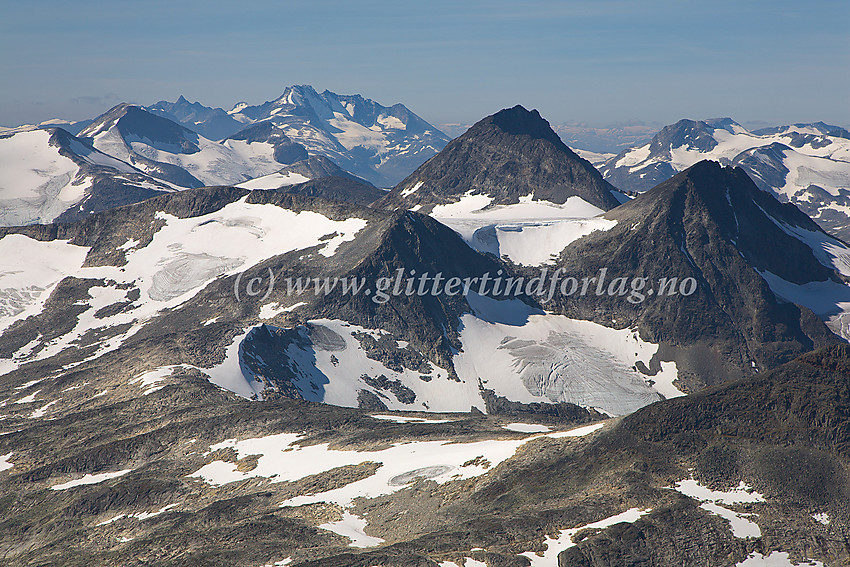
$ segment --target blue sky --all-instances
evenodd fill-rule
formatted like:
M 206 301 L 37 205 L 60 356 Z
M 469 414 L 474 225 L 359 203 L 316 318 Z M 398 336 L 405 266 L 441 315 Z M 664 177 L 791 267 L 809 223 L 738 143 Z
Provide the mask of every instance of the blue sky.
M 3 2 L 0 37 L 0 125 L 9 126 L 56 117 L 78 119 L 97 115 L 121 100 L 149 104 L 162 99 L 173 100 L 180 94 L 208 105 L 229 108 L 241 99 L 253 104 L 276 98 L 288 84 L 306 84 L 344 94 L 359 93 L 388 105 L 400 101 L 432 123 L 470 123 L 501 108 L 518 104 L 538 108 L 552 123 L 579 122 L 599 126 L 630 121 L 665 124 L 683 118 L 732 117 L 741 122 L 783 123 L 820 120 L 850 126 L 850 3 L 846 0 L 773 1 L 610 0 L 580 1 L 375 1 L 245 2 L 130 0 L 119 2 L 34 2 Z

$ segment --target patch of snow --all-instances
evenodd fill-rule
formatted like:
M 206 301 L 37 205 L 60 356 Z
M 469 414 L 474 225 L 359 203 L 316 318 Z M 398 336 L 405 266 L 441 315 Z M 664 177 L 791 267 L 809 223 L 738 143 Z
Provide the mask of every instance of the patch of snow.
M 206 374 L 210 382 L 222 388 L 248 399 L 261 398 L 264 387 L 263 383 L 246 376 L 239 358 L 239 350 L 242 342 L 252 329 L 248 327 L 243 333 L 236 335 L 230 345 L 225 349 L 225 360 L 214 367 L 200 370 Z
M 51 490 L 59 491 L 60 490 L 65 490 L 79 486 L 97 484 L 111 479 L 118 478 L 132 472 L 132 468 L 119 471 L 95 474 L 85 474 L 82 478 L 51 486 Z
M 49 408 L 61 400 L 54 400 L 39 408 L 34 411 L 29 417 L 34 419 L 41 418 L 45 416 Z
M 467 215 L 485 208 L 492 202 L 493 198 L 489 196 L 481 194 L 474 194 L 471 190 L 460 197 L 458 201 L 449 204 L 437 205 L 431 210 L 431 216 L 441 219 Z
M 809 282 L 801 285 L 790 282 L 768 271 L 757 271 L 767 283 L 777 299 L 804 306 L 810 309 L 820 318 L 825 321 L 828 327 L 840 336 L 846 339 L 850 339 L 850 286 L 830 280 Z
M 266 175 L 245 181 L 236 185 L 238 187 L 251 190 L 273 190 L 280 187 L 293 185 L 308 182 L 310 178 L 300 174 L 292 172 L 283 173 L 277 172 Z
M 277 302 L 273 302 L 261 306 L 259 315 L 260 319 L 271 319 L 281 313 L 290 312 L 299 307 L 308 304 L 305 302 L 298 302 L 289 306 L 282 306 Z
M 345 149 L 349 151 L 359 146 L 365 148 L 381 153 L 388 145 L 388 140 L 382 133 L 374 131 L 350 119 L 343 114 L 338 112 L 334 112 L 334 118 L 328 119 L 327 123 L 340 131 L 333 133 L 337 140 Z
M 828 513 L 817 513 L 812 516 L 814 520 L 824 525 L 829 525 L 831 521 Z
M 633 167 L 645 161 L 650 156 L 650 144 L 645 144 L 645 145 L 629 150 L 615 163 L 615 167 Z
M 130 380 L 129 384 L 138 384 L 143 390 L 144 395 L 148 395 L 165 387 L 164 385 L 160 385 L 161 382 L 173 374 L 174 370 L 185 365 L 173 365 L 171 366 L 164 366 L 151 371 L 145 372 Z
M 523 423 L 512 423 L 501 426 L 505 429 L 511 431 L 525 433 L 542 433 L 551 431 L 550 427 L 544 425 L 540 425 Z
M 36 390 L 36 391 L 29 395 L 14 402 L 17 404 L 22 404 L 33 403 L 35 400 L 37 395 L 42 390 Z
M 29 388 L 47 379 L 45 378 L 40 378 L 42 379 L 38 379 L 32 380 L 23 384 L 22 385 L 15 388 L 17 390 L 24 390 Z
M 593 166 L 598 166 L 602 164 L 615 156 L 617 154 L 609 153 L 600 153 L 582 149 L 572 148 L 574 152 L 582 158 L 590 162 Z
M 156 511 L 152 512 L 142 512 L 134 514 L 130 514 L 129 517 L 133 517 L 143 521 L 162 514 L 176 507 L 180 504 L 174 503 L 165 506 Z
M 473 404 L 483 410 L 484 405 L 479 392 L 477 380 L 459 382 L 449 378 L 448 371 L 429 362 L 429 372 L 425 373 L 404 368 L 399 372 L 386 367 L 382 362 L 369 358 L 355 335 L 359 333 L 369 334 L 376 338 L 386 333 L 382 330 L 366 328 L 338 320 L 319 319 L 309 321 L 311 327 L 334 340 L 326 342 L 320 341 L 305 349 L 294 345 L 289 348 L 288 354 L 295 359 L 304 375 L 300 381 L 293 382 L 305 399 L 345 407 L 357 407 L 359 391 L 366 390 L 380 396 L 389 410 L 396 411 L 467 412 Z M 386 392 L 362 380 L 364 375 L 375 377 L 383 375 L 389 380 L 397 380 L 416 395 L 411 403 L 403 402 L 390 392 Z M 425 374 L 432 377 L 427 382 L 419 378 Z
M 534 201 L 532 195 L 521 197 L 518 204 L 487 207 L 480 195 L 466 194 L 455 204 L 435 207 L 431 215 L 454 230 L 474 249 L 501 257 L 505 256 L 516 264 L 537 266 L 549 262 L 572 242 L 597 230 L 609 230 L 616 225 L 616 221 L 602 218 L 603 211 L 578 197 L 571 197 L 562 205 L 543 201 Z M 477 200 L 481 200 L 482 207 L 475 209 L 479 204 Z
M 791 561 L 789 553 L 784 552 L 774 551 L 765 556 L 755 551 L 749 555 L 747 559 L 742 562 L 736 564 L 736 567 L 823 567 L 823 563 L 818 561 L 810 560 L 804 563 L 796 563 Z
M 604 427 L 605 423 L 596 423 L 591 425 L 581 427 L 566 431 L 552 433 L 546 436 L 553 438 L 559 438 L 580 437 L 588 435 Z
M 298 496 L 285 501 L 281 506 L 295 506 L 319 502 L 335 503 L 345 507 L 358 497 L 372 498 L 397 492 L 418 478 L 428 479 L 440 483 L 479 476 L 513 455 L 517 448 L 532 440 L 492 440 L 467 443 L 454 443 L 447 441 L 433 441 L 398 443 L 389 448 L 373 451 L 337 450 L 329 448 L 328 444 L 305 446 L 295 445 L 302 438 L 300 434 L 284 433 L 261 438 L 232 442 L 232 446 L 240 459 L 248 455 L 261 455 L 252 471 L 239 471 L 235 464 L 222 461 L 213 461 L 189 476 L 216 486 L 262 476 L 273 482 L 294 481 L 340 467 L 372 462 L 381 465 L 373 475 L 342 487 L 310 495 Z
M 747 519 L 747 516 L 758 516 L 754 514 L 742 514 L 710 502 L 705 502 L 700 505 L 700 508 L 725 519 L 729 522 L 733 536 L 741 539 L 752 538 L 758 538 L 762 535 L 758 524 Z
M 424 182 L 418 181 L 412 186 L 406 189 L 401 192 L 401 196 L 404 197 L 411 195 L 417 191 L 423 186 Z
M 394 116 L 389 115 L 385 116 L 379 116 L 375 121 L 386 129 L 394 129 L 403 130 L 407 127 L 405 123 L 401 120 Z
M 268 564 L 261 566 L 264 567 L 285 567 L 291 564 L 293 560 L 292 559 L 291 557 L 287 557 L 287 558 L 280 561 L 278 561 L 272 564 Z
M 453 422 L 458 420 L 446 419 L 432 419 L 420 417 L 395 415 L 371 415 L 369 416 L 375 419 L 389 421 L 400 424 L 409 423 L 429 423 L 436 424 Z
M 598 521 L 574 528 L 562 530 L 557 538 L 546 537 L 545 541 L 546 549 L 542 556 L 533 552 L 526 552 L 519 554 L 528 558 L 531 563 L 531 567 L 558 567 L 558 555 L 565 550 L 575 546 L 572 537 L 579 532 L 586 529 L 604 529 L 619 523 L 633 523 L 651 511 L 651 509 L 632 508 L 624 512 Z
M 735 512 L 728 508 L 718 505 L 717 502 L 729 505 L 766 502 L 764 497 L 750 488 L 743 480 L 737 487 L 727 491 L 716 491 L 702 485 L 694 479 L 687 479 L 677 482 L 673 489 L 685 495 L 702 502 L 701 508 L 728 521 L 732 532 L 733 536 L 744 539 L 749 537 L 756 538 L 761 536 L 759 525 L 746 518 L 758 515 Z
M 122 245 L 116 248 L 120 250 L 127 251 L 137 247 L 140 243 L 138 239 L 130 238 Z
M 0 455 L 0 472 L 11 469 L 15 465 L 9 460 L 13 455 L 12 451 L 5 455 Z
M 274 483 L 293 481 L 341 467 L 366 463 L 377 463 L 379 467 L 372 476 L 352 482 L 345 486 L 313 494 L 294 497 L 283 502 L 281 506 L 297 506 L 321 502 L 334 503 L 347 508 L 358 497 L 373 498 L 402 490 L 417 479 L 428 479 L 440 484 L 451 481 L 477 477 L 513 456 L 518 448 L 535 439 L 543 437 L 558 437 L 587 435 L 598 429 L 602 423 L 569 431 L 539 435 L 519 440 L 489 440 L 466 443 L 440 441 L 399 442 L 388 448 L 374 451 L 363 451 L 331 449 L 328 444 L 305 446 L 297 445 L 304 436 L 296 433 L 285 433 L 239 441 L 231 439 L 210 446 L 209 454 L 222 448 L 233 448 L 238 460 L 250 455 L 259 455 L 255 469 L 248 471 L 239 471 L 236 464 L 219 460 L 212 461 L 188 476 L 218 486 L 254 478 L 264 478 Z
M 676 483 L 674 490 L 692 498 L 701 501 L 717 502 L 730 505 L 746 503 L 758 503 L 765 502 L 765 498 L 742 481 L 737 487 L 727 491 L 719 491 L 710 489 L 702 485 L 697 481 L 693 479 L 686 479 Z
M 366 548 L 378 546 L 386 540 L 380 538 L 367 535 L 364 530 L 367 524 L 366 520 L 346 510 L 341 520 L 318 525 L 318 528 L 327 530 L 347 538 L 351 539 L 350 547 Z

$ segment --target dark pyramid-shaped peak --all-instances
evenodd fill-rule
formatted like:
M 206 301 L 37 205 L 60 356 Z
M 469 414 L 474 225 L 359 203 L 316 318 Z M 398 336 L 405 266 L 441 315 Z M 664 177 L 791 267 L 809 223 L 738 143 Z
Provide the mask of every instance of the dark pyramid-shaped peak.
M 589 162 L 581 158 L 566 146 L 536 110 L 530 111 L 518 105 L 482 119 L 399 184 L 379 205 L 394 208 L 411 208 L 418 205 L 427 213 L 434 205 L 455 202 L 466 194 L 490 195 L 492 205 L 517 203 L 521 197 L 533 195 L 533 199 L 561 204 L 571 197 L 576 196 L 603 210 L 609 210 L 620 204 L 613 194 L 614 189 Z
M 493 115 L 482 120 L 471 129 L 472 131 L 477 127 L 485 128 L 491 125 L 500 129 L 505 133 L 518 136 L 529 136 L 535 139 L 547 140 L 558 146 L 566 147 L 547 121 L 539 113 L 536 109 L 529 111 L 519 104 L 511 108 L 502 110 Z
M 575 277 L 594 276 L 607 269 L 609 281 L 617 276 L 646 278 L 647 287 L 656 287 L 641 304 L 633 305 L 619 297 L 586 295 L 581 301 L 559 300 L 561 312 L 571 317 L 596 320 L 639 329 L 643 339 L 662 344 L 663 359 L 676 361 L 684 389 L 693 389 L 754 373 L 758 369 L 772 368 L 818 346 L 840 341 L 810 310 L 776 297 L 765 277 L 777 277 L 794 284 L 825 281 L 837 277 L 836 271 L 826 265 L 804 241 L 809 234 L 827 236 L 792 205 L 779 203 L 773 196 L 759 190 L 741 169 L 704 160 L 604 216 L 618 222 L 612 229 L 594 232 L 568 246 L 557 263 Z M 696 284 L 690 295 L 659 295 L 662 278 L 679 282 L 691 277 Z
M 834 272 L 822 264 L 813 254 L 811 248 L 791 233 L 796 229 L 826 235 L 818 225 L 793 205 L 780 203 L 773 195 L 760 190 L 743 169 L 707 160 L 703 160 L 636 198 L 610 214 L 623 219 L 658 218 L 666 218 L 670 227 L 681 227 L 682 234 L 670 233 L 681 242 L 689 226 L 711 227 L 717 236 L 733 247 L 756 269 L 773 273 L 788 281 L 802 284 L 811 281 L 825 281 Z

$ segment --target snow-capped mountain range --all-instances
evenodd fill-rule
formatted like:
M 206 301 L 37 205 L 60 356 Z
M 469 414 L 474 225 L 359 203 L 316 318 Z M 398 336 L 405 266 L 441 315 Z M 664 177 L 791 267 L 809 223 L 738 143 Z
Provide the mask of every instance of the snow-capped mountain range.
M 239 103 L 229 111 L 204 107 L 181 98 L 175 103 L 162 101 L 148 107 L 150 111 L 169 118 L 199 132 L 206 132 L 213 137 L 229 138 L 249 125 L 265 122 L 272 123 L 293 140 L 304 146 L 310 155 L 325 155 L 344 169 L 381 187 L 392 187 L 419 165 L 440 151 L 450 141 L 447 136 L 401 104 L 386 107 L 359 95 L 339 95 L 327 90 L 319 93 L 310 85 L 298 85 L 286 88 L 280 98 L 257 105 Z
M 729 118 L 701 121 L 683 120 L 662 129 L 649 143 L 625 151 L 597 166 L 607 180 L 622 190 L 633 192 L 645 191 L 701 160 L 709 159 L 742 167 L 762 190 L 773 192 L 781 201 L 793 203 L 825 228 L 843 239 L 850 239 L 850 131 L 823 123 L 799 124 L 763 129 L 751 132 Z
M 319 94 L 310 86 L 288 87 L 280 98 L 254 107 L 240 102 L 230 113 L 187 101 L 181 96 L 175 103 L 160 102 L 149 107 L 121 103 L 95 119 L 72 123 L 53 120 L 37 125 L 4 130 L 0 138 L 0 225 L 8 226 L 68 220 L 95 211 L 142 200 L 160 192 L 215 185 L 239 185 L 250 188 L 272 189 L 326 176 L 354 177 L 356 181 L 384 186 L 394 184 L 444 147 L 449 138 L 400 104 L 388 108 L 358 95 Z M 381 193 L 367 190 L 357 198 Z

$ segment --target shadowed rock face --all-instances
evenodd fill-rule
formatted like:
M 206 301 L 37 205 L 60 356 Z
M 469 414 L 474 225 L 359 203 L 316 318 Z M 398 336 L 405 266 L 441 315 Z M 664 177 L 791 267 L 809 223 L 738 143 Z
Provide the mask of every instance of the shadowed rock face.
M 410 208 L 420 204 L 426 212 L 434 205 L 454 202 L 467 193 L 493 196 L 492 204 L 510 204 L 518 202 L 519 198 L 531 195 L 537 200 L 544 200 L 560 204 L 572 196 L 577 196 L 606 211 L 620 204 L 611 193 L 613 189 L 590 164 L 569 149 L 536 110 L 528 111 L 520 105 L 499 112 L 480 121 L 400 183 L 378 206 L 393 208 Z
M 92 137 L 115 126 L 124 138 L 130 140 L 137 140 L 144 139 L 153 147 L 175 153 L 191 154 L 200 151 L 198 145 L 198 134 L 166 118 L 154 115 L 137 106 L 125 104 L 119 104 L 101 116 L 80 133 L 80 137 Z
M 296 194 L 312 197 L 316 197 L 359 205 L 367 206 L 384 196 L 386 192 L 352 178 L 331 176 L 332 177 L 320 177 L 301 184 L 282 187 L 280 190 L 287 193 Z
M 799 284 L 838 277 L 835 271 L 818 262 L 810 248 L 778 227 L 777 222 L 822 234 L 819 228 L 795 207 L 781 203 L 758 189 L 741 169 L 725 168 L 713 162 L 702 162 L 605 215 L 618 223 L 612 230 L 594 232 L 568 246 L 556 263 L 570 276 L 595 277 L 605 268 L 608 283 L 618 276 L 648 278 L 647 290 L 664 278 L 694 278 L 698 285 L 692 296 L 649 296 L 636 306 L 622 298 L 590 293 L 581 298 L 563 298 L 557 294 L 549 308 L 573 317 L 621 326 L 637 326 L 643 338 L 663 345 L 658 358 L 677 361 L 683 386 L 691 390 L 776 366 L 816 347 L 840 341 L 807 308 L 780 302 L 756 270 L 767 271 Z

